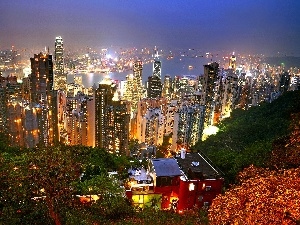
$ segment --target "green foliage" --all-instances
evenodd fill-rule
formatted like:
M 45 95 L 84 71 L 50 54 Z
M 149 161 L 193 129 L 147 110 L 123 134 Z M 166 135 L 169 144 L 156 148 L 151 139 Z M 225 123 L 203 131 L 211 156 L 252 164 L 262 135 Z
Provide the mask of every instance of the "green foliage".
M 246 111 L 239 109 L 233 111 L 230 118 L 227 118 L 218 125 L 220 130 L 216 135 L 210 136 L 207 140 L 198 142 L 192 149 L 204 152 L 225 174 L 225 180 L 227 184 L 234 183 L 236 175 L 244 168 L 252 164 L 256 166 L 268 166 L 268 162 L 271 153 L 273 141 L 278 138 L 289 134 L 289 126 L 291 122 L 291 114 L 294 113 L 300 112 L 300 91 L 295 91 L 291 92 L 287 92 L 271 103 L 265 103 L 258 107 L 253 107 Z

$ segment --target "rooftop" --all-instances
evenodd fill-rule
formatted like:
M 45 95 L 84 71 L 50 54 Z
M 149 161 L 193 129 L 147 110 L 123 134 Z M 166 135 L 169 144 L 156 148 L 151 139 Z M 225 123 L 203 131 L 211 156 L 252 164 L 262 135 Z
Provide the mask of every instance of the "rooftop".
M 172 158 L 159 158 L 157 159 L 153 159 L 152 162 L 156 175 L 156 176 L 160 177 L 161 176 L 181 176 L 182 174 L 182 173 L 178 165 L 176 160 Z
M 219 172 L 211 165 L 210 160 L 205 158 L 205 157 L 198 153 L 187 153 L 186 152 L 184 160 L 180 157 L 176 157 L 176 159 L 180 168 L 182 169 L 186 176 L 190 179 L 213 179 L 220 176 L 222 172 Z

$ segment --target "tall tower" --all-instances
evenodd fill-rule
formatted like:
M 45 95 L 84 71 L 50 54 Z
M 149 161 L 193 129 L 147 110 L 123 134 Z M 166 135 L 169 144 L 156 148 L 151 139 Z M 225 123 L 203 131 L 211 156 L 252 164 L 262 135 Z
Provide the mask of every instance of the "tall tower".
M 153 76 L 156 76 L 160 78 L 161 80 L 161 61 L 155 60 L 153 64 Z
M 110 153 L 124 154 L 128 154 L 129 127 L 130 119 L 130 114 L 129 105 L 127 101 L 120 101 L 114 98 L 114 95 L 117 89 L 117 85 L 108 80 L 105 80 L 100 83 L 98 88 L 94 91 L 95 107 L 95 146 L 98 147 L 107 149 Z
M 41 53 L 36 55 L 35 53 L 34 58 L 30 58 L 31 62 L 30 88 L 30 96 L 31 102 L 34 106 L 37 112 L 37 118 L 39 138 L 39 144 L 42 146 L 46 146 L 53 145 L 58 139 L 57 114 L 55 105 L 57 96 L 53 89 L 53 68 L 52 55 Z
M 150 77 L 148 77 L 147 88 L 147 97 L 150 98 L 154 98 L 161 97 L 162 93 L 161 73 L 161 62 L 157 60 L 155 60 L 153 64 L 153 75 Z
M 140 100 L 143 96 L 144 92 L 144 89 L 142 83 L 142 75 L 143 65 L 141 60 L 138 60 L 134 63 L 133 68 L 133 85 L 132 94 L 133 92 L 132 101 L 132 111 L 134 111 L 137 109 L 137 105 Z
M 215 62 L 207 65 L 204 65 L 204 83 L 203 85 L 205 93 L 205 113 L 204 128 L 205 128 L 213 124 L 213 119 L 214 115 L 215 105 L 216 104 L 215 99 L 217 91 L 217 85 L 219 68 L 219 64 Z
M 67 88 L 67 77 L 65 73 L 64 72 L 64 66 L 63 47 L 63 41 L 61 37 L 59 36 L 57 36 L 55 42 L 55 82 L 54 89 L 57 90 L 63 90 L 66 94 Z
M 236 56 L 234 55 L 234 51 L 229 60 L 229 68 L 232 69 L 234 70 L 232 71 L 236 71 Z
M 37 54 L 34 54 L 34 58 L 30 58 L 31 64 L 31 69 L 30 82 L 31 92 L 30 94 L 31 98 L 31 102 L 42 104 L 48 103 L 47 102 L 47 97 L 49 93 L 53 90 L 53 68 L 52 55 L 41 53 Z
M 112 82 L 108 83 L 101 82 L 103 83 L 100 83 L 98 88 L 96 89 L 94 93 L 95 105 L 95 146 L 101 148 L 105 147 L 104 145 L 105 127 L 105 111 L 108 106 L 111 105 L 113 97 L 114 97 L 115 87 L 112 87 Z

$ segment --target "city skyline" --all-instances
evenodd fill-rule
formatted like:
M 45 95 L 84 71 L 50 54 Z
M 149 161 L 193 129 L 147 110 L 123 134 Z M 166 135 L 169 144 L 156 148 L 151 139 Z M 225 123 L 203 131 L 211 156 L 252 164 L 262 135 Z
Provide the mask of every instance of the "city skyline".
M 17 0 L 15 1 L 1 1 L 0 6 L 3 10 L 1 16 L 0 25 L 2 32 L 0 39 L 0 45 L 1 49 L 13 46 L 20 48 L 41 48 L 48 45 L 53 49 L 53 37 L 60 36 L 65 40 L 65 48 L 72 49 L 89 47 L 98 48 L 105 46 L 136 47 L 157 45 L 162 47 L 175 48 L 194 48 L 206 50 L 233 51 L 274 55 L 279 53 L 286 55 L 300 56 L 300 48 L 297 43 L 300 37 L 300 17 L 296 10 L 300 7 L 300 2 L 279 0 L 273 1 L 264 1 L 260 0 L 250 1 L 239 1 L 235 0 L 227 1 L 216 0 L 212 1 L 160 1 L 156 0 L 150 1 L 141 1 L 137 0 L 127 1 L 114 0 L 110 1 L 97 1 L 93 0 L 85 1 L 35 1 L 31 0 L 25 1 Z

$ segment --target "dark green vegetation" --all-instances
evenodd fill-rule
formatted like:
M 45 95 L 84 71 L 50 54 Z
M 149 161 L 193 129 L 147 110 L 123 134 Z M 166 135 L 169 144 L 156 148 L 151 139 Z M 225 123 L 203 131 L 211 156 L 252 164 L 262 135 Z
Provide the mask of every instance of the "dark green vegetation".
M 109 154 L 105 150 L 80 146 L 60 146 L 56 147 L 31 149 L 19 149 L 6 147 L 0 154 L 0 194 L 0 224 L 31 224 L 90 224 L 94 221 L 108 218 L 114 219 L 134 212 L 129 203 L 121 196 L 122 191 L 116 180 L 108 176 L 108 171 L 118 171 L 120 176 L 124 176 L 125 167 L 129 167 L 129 161 L 124 157 L 120 157 Z M 90 195 L 96 194 L 101 196 L 101 200 L 93 204 L 82 204 L 77 196 L 80 195 Z
M 272 167 L 271 158 L 272 150 L 278 146 L 283 140 L 287 139 L 291 131 L 290 127 L 298 121 L 292 120 L 292 115 L 300 112 L 300 91 L 287 92 L 271 103 L 265 103 L 258 107 L 253 107 L 246 111 L 239 109 L 233 111 L 230 118 L 225 119 L 222 123 L 217 126 L 221 129 L 216 135 L 210 137 L 205 141 L 197 143 L 192 149 L 200 151 L 207 155 L 214 163 L 218 167 L 225 173 L 225 178 L 226 184 L 231 184 L 235 183 L 236 175 L 246 167 L 252 164 L 258 167 Z
M 10 148 L 2 141 L 0 153 L 0 224 L 31 224 L 56 225 L 67 224 L 71 225 L 76 224 L 126 224 L 193 224 L 205 224 L 207 220 L 206 214 L 198 210 L 193 210 L 188 213 L 194 216 L 190 218 L 186 215 L 180 215 L 169 212 L 157 211 L 153 208 L 149 208 L 139 213 L 124 196 L 124 191 L 119 185 L 123 185 L 120 181 L 128 177 L 127 169 L 132 166 L 139 166 L 140 162 L 121 156 L 113 155 L 102 149 L 79 146 L 61 146 L 44 148 L 26 149 Z M 118 171 L 118 177 L 110 177 L 108 171 Z M 100 200 L 90 202 L 92 195 L 98 195 Z M 83 203 L 78 196 L 86 196 L 85 201 Z

